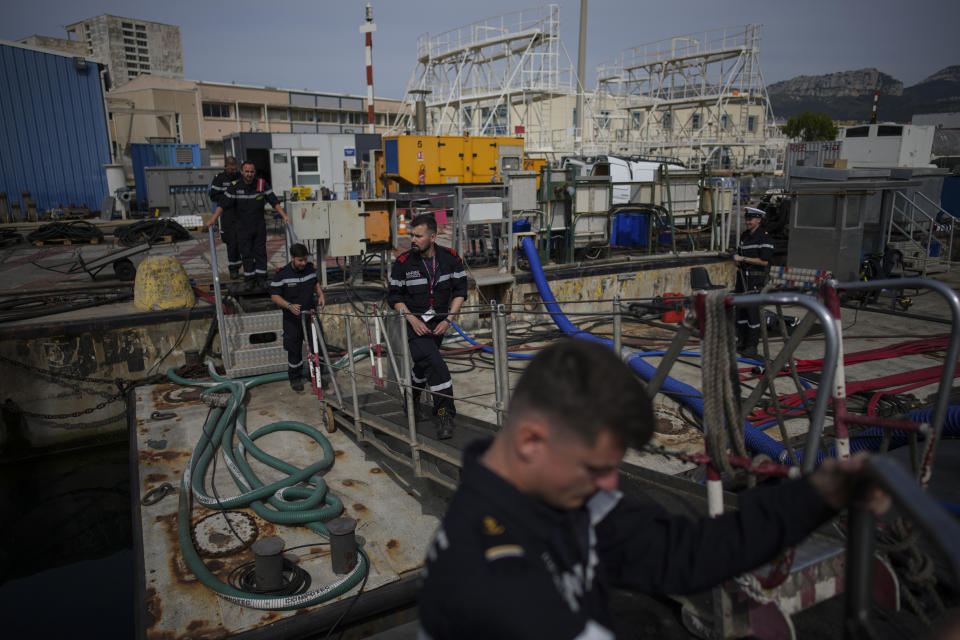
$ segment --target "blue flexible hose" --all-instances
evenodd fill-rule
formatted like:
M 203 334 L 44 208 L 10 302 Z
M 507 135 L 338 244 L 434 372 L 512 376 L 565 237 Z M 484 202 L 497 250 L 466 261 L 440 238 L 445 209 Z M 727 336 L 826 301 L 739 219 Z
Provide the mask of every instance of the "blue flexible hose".
M 481 345 L 465 333 L 457 323 L 451 322 L 452 325 L 462 338 L 472 345 L 481 347 L 482 350 L 490 353 L 494 353 L 493 349 L 487 346 Z M 508 357 L 524 359 L 530 359 L 535 356 L 532 354 L 526 354 L 507 352 Z
M 557 303 L 540 264 L 535 245 L 530 238 L 524 237 L 522 243 L 535 283 L 547 309 L 551 314 L 557 326 L 567 335 L 600 343 L 612 348 L 612 341 L 595 336 L 576 327 L 564 314 Z M 790 462 L 785 447 L 749 423 L 745 421 L 745 442 L 751 450 L 768 455 L 774 460 L 784 463 Z M 661 390 L 691 408 L 699 415 L 703 415 L 702 391 L 668 376 L 661 385 Z M 633 354 L 625 361 L 643 380 L 650 380 L 656 369 L 637 354 Z

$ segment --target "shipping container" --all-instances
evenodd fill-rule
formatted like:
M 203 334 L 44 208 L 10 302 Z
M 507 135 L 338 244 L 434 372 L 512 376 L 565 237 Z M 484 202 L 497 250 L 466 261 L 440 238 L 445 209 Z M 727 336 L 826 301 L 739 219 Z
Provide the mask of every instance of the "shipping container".
M 0 191 L 6 192 L 11 203 L 21 202 L 22 191 L 29 191 L 39 211 L 65 206 L 85 206 L 98 211 L 108 190 L 104 165 L 111 163 L 109 138 L 100 63 L 93 60 L 0 40 L 0 76 L 4 79 L 0 94 Z
M 202 166 L 201 152 L 198 144 L 154 143 L 148 144 L 131 144 L 130 147 L 138 202 L 147 202 L 149 197 L 144 169 L 148 167 L 193 167 Z

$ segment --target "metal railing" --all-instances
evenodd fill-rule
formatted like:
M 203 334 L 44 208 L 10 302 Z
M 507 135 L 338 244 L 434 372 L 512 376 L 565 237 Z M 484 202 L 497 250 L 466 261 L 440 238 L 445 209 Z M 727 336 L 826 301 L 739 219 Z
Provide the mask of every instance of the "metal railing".
M 954 230 L 956 226 L 954 217 L 921 192 L 915 190 L 909 197 L 902 191 L 895 191 L 889 225 L 887 229 L 887 244 L 904 252 L 904 259 L 911 262 L 913 267 L 920 271 L 920 275 L 925 277 L 931 267 L 941 267 L 948 272 L 951 268 Z

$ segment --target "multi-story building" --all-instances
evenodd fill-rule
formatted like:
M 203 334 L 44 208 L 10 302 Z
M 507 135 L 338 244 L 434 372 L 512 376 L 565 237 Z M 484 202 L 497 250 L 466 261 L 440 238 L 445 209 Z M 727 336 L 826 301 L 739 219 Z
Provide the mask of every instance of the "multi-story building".
M 248 132 L 277 133 L 363 133 L 367 110 L 365 97 L 356 95 L 292 90 L 211 82 L 183 80 L 143 75 L 108 93 L 107 98 L 115 157 L 128 163 L 130 143 L 153 142 L 195 143 L 209 151 L 212 164 L 221 165 L 224 151 L 223 139 L 233 134 Z M 403 103 L 397 99 L 375 98 L 375 133 L 385 133 Z
M 185 76 L 179 27 L 164 24 L 104 14 L 65 26 L 68 39 L 85 45 L 87 54 L 101 60 L 107 64 L 113 86 L 120 86 L 143 74 L 181 79 Z

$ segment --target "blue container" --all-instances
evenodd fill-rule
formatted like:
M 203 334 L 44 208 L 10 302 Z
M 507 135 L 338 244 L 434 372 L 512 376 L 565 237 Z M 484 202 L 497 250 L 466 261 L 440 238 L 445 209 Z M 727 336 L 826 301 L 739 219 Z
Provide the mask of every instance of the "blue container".
M 107 120 L 98 64 L 67 54 L 40 51 L 13 43 L 0 43 L 0 77 L 2 81 L 0 92 L 0 192 L 6 192 L 11 203 L 20 202 L 22 191 L 29 191 L 39 210 L 43 211 L 72 203 L 78 206 L 85 204 L 92 210 L 99 209 L 108 191 L 104 165 L 111 162 Z
M 196 144 L 154 143 L 150 144 L 130 144 L 131 154 L 138 202 L 147 200 L 145 173 L 144 168 L 155 166 L 174 167 L 180 166 L 187 167 L 201 166 L 200 146 Z
M 940 257 L 941 253 L 941 243 L 938 241 L 932 241 L 928 242 L 922 242 L 923 246 L 928 248 L 928 256 L 933 258 Z
M 611 242 L 612 246 L 624 247 L 647 246 L 649 242 L 650 215 L 646 213 L 618 213 L 613 216 L 613 223 L 611 235 Z

